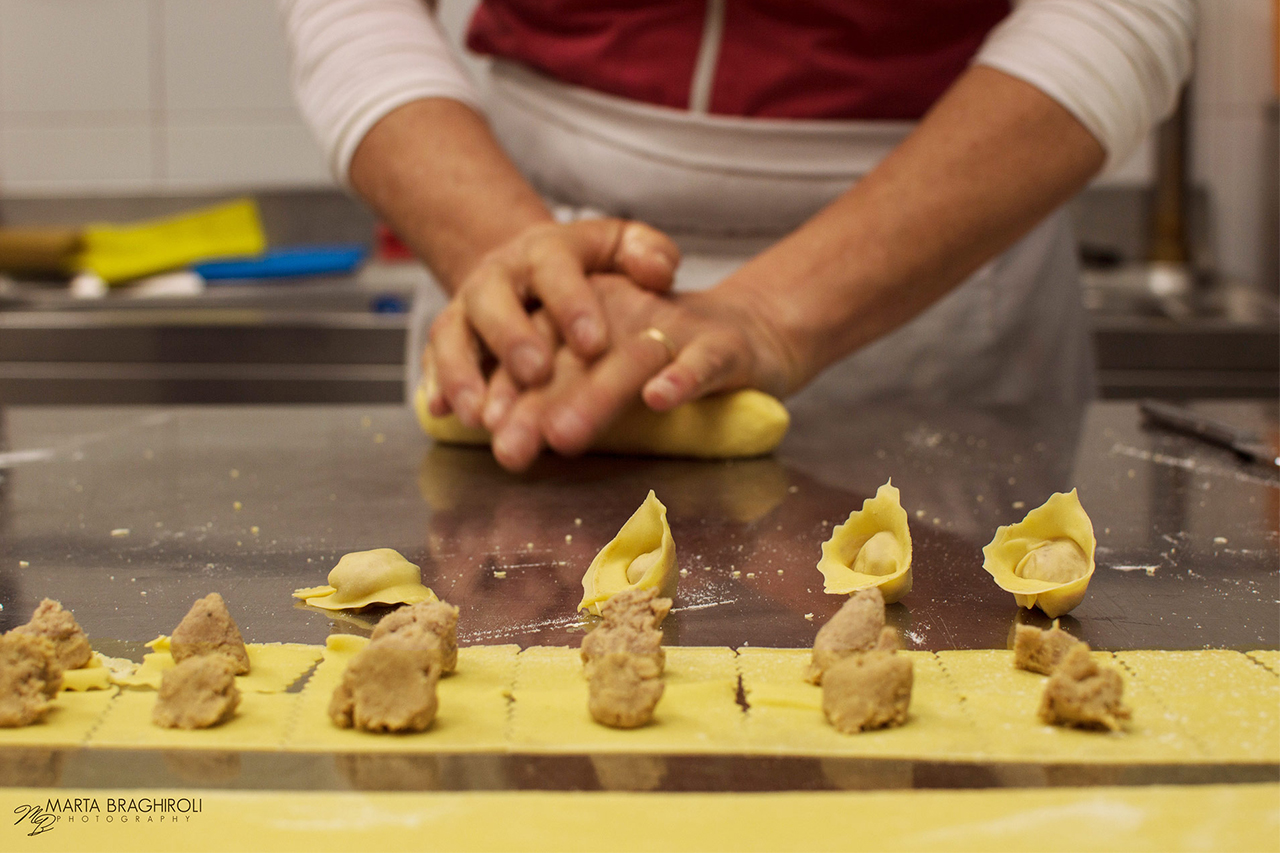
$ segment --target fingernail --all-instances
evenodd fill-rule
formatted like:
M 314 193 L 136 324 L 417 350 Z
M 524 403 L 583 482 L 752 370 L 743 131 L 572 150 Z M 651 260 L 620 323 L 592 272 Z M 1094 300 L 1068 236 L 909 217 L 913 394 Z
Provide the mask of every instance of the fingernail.
M 524 344 L 516 347 L 511 356 L 515 372 L 525 381 L 531 381 L 539 376 L 544 367 L 545 363 L 543 355 L 538 348 L 530 344 Z
M 584 418 L 576 411 L 571 408 L 565 408 L 551 415 L 549 426 L 551 431 L 561 443 L 569 445 L 578 445 L 583 441 L 588 431 L 588 427 Z
M 593 350 L 603 342 L 603 334 L 599 323 L 593 317 L 583 316 L 572 323 L 572 334 L 581 349 L 588 350 Z
M 670 405 L 677 397 L 679 390 L 674 382 L 665 376 L 659 376 L 650 381 L 646 390 L 648 391 L 651 396 L 656 396 L 666 405 Z
M 501 422 L 509 407 L 508 402 L 505 398 L 493 397 L 486 404 L 482 418 L 485 427 L 491 431 Z
M 530 454 L 531 437 L 528 432 L 519 426 L 512 426 L 504 430 L 495 437 L 493 443 L 493 453 L 501 461 L 524 461 Z
M 479 396 L 473 389 L 464 389 L 458 393 L 454 409 L 459 418 L 468 425 L 474 425 L 478 420 Z
M 669 274 L 673 272 L 675 268 L 674 261 L 664 253 L 656 250 L 650 250 L 647 254 L 653 263 L 657 264 L 663 271 Z

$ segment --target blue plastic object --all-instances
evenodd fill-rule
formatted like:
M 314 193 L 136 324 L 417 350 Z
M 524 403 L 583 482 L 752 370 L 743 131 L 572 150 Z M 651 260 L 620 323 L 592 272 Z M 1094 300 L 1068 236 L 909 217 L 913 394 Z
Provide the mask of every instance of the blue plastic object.
M 392 294 L 381 294 L 370 301 L 370 310 L 375 314 L 399 314 L 408 313 L 410 306 L 403 298 Z
M 367 256 L 368 248 L 357 244 L 344 245 L 272 249 L 259 256 L 209 262 L 193 266 L 193 270 L 210 282 L 240 279 L 280 278 L 312 275 L 345 274 L 354 271 Z

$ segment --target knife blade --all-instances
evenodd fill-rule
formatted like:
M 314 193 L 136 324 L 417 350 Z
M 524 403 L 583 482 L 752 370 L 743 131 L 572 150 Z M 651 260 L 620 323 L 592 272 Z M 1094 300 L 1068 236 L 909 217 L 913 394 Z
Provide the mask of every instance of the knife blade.
M 1227 448 L 1250 461 L 1280 466 L 1280 456 L 1256 434 L 1183 407 L 1149 399 L 1141 402 L 1139 408 L 1147 422 Z

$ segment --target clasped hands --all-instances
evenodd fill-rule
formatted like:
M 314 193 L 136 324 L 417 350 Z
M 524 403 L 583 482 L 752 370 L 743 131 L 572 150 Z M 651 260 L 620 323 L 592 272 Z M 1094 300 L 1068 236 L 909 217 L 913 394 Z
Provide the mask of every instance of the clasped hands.
M 534 226 L 483 258 L 456 289 L 450 303 L 433 322 L 423 367 L 434 379 L 428 406 L 436 417 L 452 412 L 467 426 L 484 426 L 493 434 L 492 450 L 499 463 L 513 472 L 527 468 L 545 446 L 567 456 L 581 453 L 636 398 L 660 412 L 710 393 L 751 386 L 779 395 L 793 389 L 795 371 L 785 343 L 749 290 L 721 285 L 704 292 L 675 293 L 671 290 L 680 256 L 673 240 L 647 225 L 613 218 Z

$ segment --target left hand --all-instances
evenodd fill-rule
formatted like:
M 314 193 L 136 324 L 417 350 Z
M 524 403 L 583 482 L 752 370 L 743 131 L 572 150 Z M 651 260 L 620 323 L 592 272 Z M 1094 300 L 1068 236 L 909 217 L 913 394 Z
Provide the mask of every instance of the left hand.
M 738 304 L 717 290 L 673 295 L 647 292 L 620 275 L 599 275 L 591 277 L 607 316 L 611 346 L 602 357 L 588 363 L 562 344 L 555 353 L 551 380 L 546 385 L 524 390 L 500 367 L 489 382 L 489 400 L 500 399 L 507 415 L 493 427 L 493 453 L 501 465 L 515 472 L 527 468 L 545 445 L 564 455 L 583 453 L 624 408 L 640 397 L 650 408 L 660 412 L 712 393 L 752 386 L 781 396 L 800 384 L 793 358 L 775 329 L 749 304 Z M 550 328 L 542 321 L 544 333 Z

